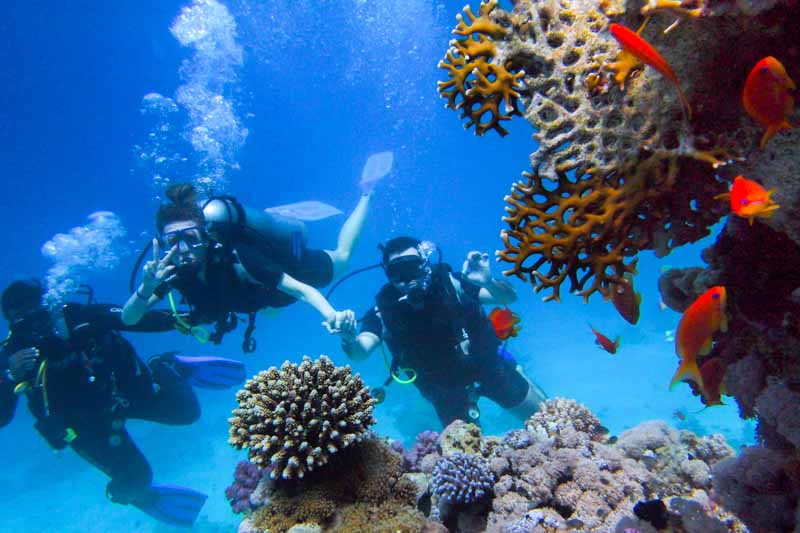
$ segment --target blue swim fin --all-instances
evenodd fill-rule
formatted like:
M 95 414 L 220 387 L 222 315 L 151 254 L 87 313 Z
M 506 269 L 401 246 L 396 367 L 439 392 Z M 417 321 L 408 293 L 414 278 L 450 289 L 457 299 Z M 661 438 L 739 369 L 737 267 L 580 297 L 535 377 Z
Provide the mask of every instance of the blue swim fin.
M 240 361 L 231 359 L 210 356 L 190 357 L 174 355 L 174 360 L 177 371 L 184 377 L 189 384 L 196 387 L 212 389 L 225 389 L 242 383 L 246 378 L 246 372 L 244 364 Z
M 175 485 L 151 485 L 146 503 L 135 503 L 136 507 L 161 522 L 179 526 L 191 526 L 197 518 L 208 496 L 198 491 L 188 488 Z

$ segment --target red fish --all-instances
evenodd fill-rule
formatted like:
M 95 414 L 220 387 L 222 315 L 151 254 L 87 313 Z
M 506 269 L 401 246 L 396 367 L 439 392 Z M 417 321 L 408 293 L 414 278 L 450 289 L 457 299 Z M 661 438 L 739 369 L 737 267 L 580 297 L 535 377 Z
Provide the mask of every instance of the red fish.
M 699 369 L 701 374 L 704 386 L 703 395 L 703 401 L 707 406 L 722 405 L 721 396 L 726 393 L 725 387 L 723 382 L 727 366 L 720 357 L 714 357 L 705 361 L 701 364 Z
M 705 389 L 703 379 L 697 364 L 697 356 L 708 354 L 713 346 L 713 335 L 718 331 L 727 332 L 726 302 L 727 298 L 725 286 L 714 286 L 701 295 L 684 313 L 679 323 L 676 335 L 676 350 L 681 360 L 680 366 L 674 375 L 670 384 L 670 389 L 680 381 L 685 379 L 695 382 L 705 396 Z
M 592 332 L 596 337 L 595 343 L 599 346 L 604 350 L 611 354 L 615 354 L 619 347 L 620 343 L 620 338 L 619 336 L 613 341 L 598 331 L 590 325 L 590 328 Z
M 640 293 L 635 292 L 633 284 L 633 276 L 629 273 L 624 276 L 622 283 L 615 284 L 612 289 L 612 301 L 616 309 L 625 320 L 634 325 L 638 322 L 642 297 Z
M 639 34 L 620 24 L 612 23 L 609 27 L 611 34 L 619 43 L 622 47 L 624 52 L 627 52 L 640 61 L 652 67 L 670 80 L 676 87 L 680 98 L 686 113 L 687 119 L 691 119 L 692 114 L 691 107 L 681 88 L 676 75 L 665 59 L 644 39 Z M 621 61 L 629 65 L 627 69 L 629 71 L 631 67 L 628 60 L 622 59 Z M 623 75 L 627 77 L 627 71 Z M 639 31 L 641 32 L 644 26 Z
M 794 112 L 794 98 L 793 93 L 797 88 L 794 82 L 788 75 L 783 65 L 778 60 L 771 56 L 767 56 L 758 62 L 748 75 L 744 86 L 742 98 L 743 104 L 748 114 L 766 129 L 760 143 L 760 148 L 764 148 L 769 139 L 782 129 L 788 129 L 794 126 L 787 121 L 786 117 Z
M 507 307 L 503 309 L 496 307 L 489 313 L 488 318 L 492 325 L 498 339 L 505 340 L 511 337 L 516 337 L 522 326 L 516 326 L 520 321 L 520 317 L 514 313 Z
M 766 190 L 757 182 L 747 179 L 742 176 L 737 176 L 734 180 L 733 184 L 729 193 L 718 195 L 717 198 L 722 198 L 729 197 L 730 201 L 731 211 L 736 215 L 743 218 L 747 218 L 751 226 L 755 217 L 767 218 L 771 217 L 773 212 L 780 207 L 772 201 L 770 197 L 775 191 L 775 189 Z

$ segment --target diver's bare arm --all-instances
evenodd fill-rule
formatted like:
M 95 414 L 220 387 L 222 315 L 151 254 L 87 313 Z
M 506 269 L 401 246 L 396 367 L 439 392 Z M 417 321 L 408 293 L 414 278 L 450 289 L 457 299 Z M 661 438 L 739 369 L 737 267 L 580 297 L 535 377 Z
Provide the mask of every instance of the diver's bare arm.
M 139 296 L 146 296 L 144 287 L 140 286 L 130 297 L 122 309 L 121 318 L 124 325 L 129 326 L 137 324 L 148 311 L 152 305 L 160 300 L 156 295 L 152 294 L 146 299 Z
M 315 309 L 327 320 L 335 313 L 335 310 L 320 292 L 315 288 L 297 280 L 288 274 L 283 273 L 277 287 L 277 289 L 286 294 L 304 302 L 310 305 Z
M 492 277 L 480 290 L 479 295 L 480 303 L 486 304 L 506 305 L 517 301 L 517 293 L 513 286 L 506 280 Z
M 349 340 L 343 337 L 342 342 L 342 349 L 353 361 L 362 361 L 368 358 L 371 352 L 379 346 L 382 341 L 378 336 L 371 332 L 362 332 L 353 339 Z

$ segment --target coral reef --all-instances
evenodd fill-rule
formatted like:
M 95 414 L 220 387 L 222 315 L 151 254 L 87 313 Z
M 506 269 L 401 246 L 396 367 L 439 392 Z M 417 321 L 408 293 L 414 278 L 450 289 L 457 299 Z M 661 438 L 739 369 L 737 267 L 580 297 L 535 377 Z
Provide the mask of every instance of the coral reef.
M 450 107 L 469 110 L 452 102 L 458 95 L 474 94 L 487 62 L 522 75 L 503 87 L 518 94 L 526 119 L 533 125 L 538 146 L 531 155 L 532 170 L 511 187 L 502 237 L 506 248 L 497 253 L 500 260 L 512 263 L 505 273 L 533 283 L 535 291 L 550 290 L 544 300 L 560 300 L 560 286 L 569 279 L 569 290 L 587 299 L 597 291 L 607 300 L 626 272 L 635 273 L 637 252 L 652 249 L 661 257 L 676 247 L 702 238 L 727 209 L 715 196 L 725 191 L 735 172 L 760 178 L 766 187 L 787 190 L 775 200 L 782 205 L 799 206 L 800 187 L 786 187 L 782 176 L 791 175 L 792 159 L 773 155 L 796 153 L 797 130 L 780 136 L 774 146 L 743 163 L 743 159 L 757 144 L 761 131 L 740 106 L 743 79 L 758 59 L 782 49 L 786 60 L 796 61 L 800 37 L 787 22 L 800 13 L 798 4 L 658 1 L 642 5 L 616 0 L 593 2 L 586 0 L 518 0 L 511 13 L 496 7 L 495 2 L 482 2 L 478 18 L 466 11 L 471 25 L 460 19 L 455 32 L 474 36 L 452 43 L 444 64 L 452 78 L 439 86 Z M 636 29 L 646 14 L 653 17 L 642 35 L 658 49 L 673 68 L 695 112 L 690 120 L 683 116 L 680 101 L 671 81 L 624 52 L 608 30 L 611 21 Z M 783 229 L 798 243 L 800 234 L 787 209 L 769 223 Z M 732 56 L 725 52 L 745 41 L 748 49 Z M 717 172 L 722 166 L 732 164 L 730 175 Z M 505 93 L 498 87 L 492 94 L 501 102 Z M 506 109 L 519 106 L 513 95 Z M 467 102 L 481 113 L 483 109 L 476 102 Z M 461 83 L 472 73 L 474 82 Z
M 483 502 L 490 496 L 494 482 L 494 476 L 485 460 L 479 456 L 457 452 L 440 460 L 436 465 L 434 469 L 431 482 L 432 492 L 439 497 L 439 501 L 452 505 L 474 505 Z
M 306 355 L 300 365 L 286 362 L 278 369 L 274 367 L 260 373 L 246 382 L 244 388 L 237 393 L 238 408 L 234 409 L 230 424 L 229 443 L 237 449 L 248 448 L 248 455 L 253 464 L 262 468 L 271 467 L 270 477 L 299 478 L 327 463 L 332 455 L 363 438 L 368 427 L 375 422 L 371 414 L 376 401 L 371 397 L 358 374 L 353 375 L 349 366 L 335 367 L 331 360 L 324 355 L 314 362 Z
M 405 469 L 410 472 L 423 472 L 421 462 L 427 456 L 433 454 L 438 454 L 439 449 L 438 445 L 439 433 L 427 430 L 417 434 L 415 442 L 410 451 L 404 453 Z
M 458 15 L 458 25 L 452 32 L 464 38 L 453 40 L 444 60 L 439 63 L 439 67 L 448 71 L 449 81 L 438 83 L 440 95 L 448 100 L 446 107 L 461 111 L 462 118 L 469 119 L 464 128 L 475 127 L 475 134 L 482 135 L 492 128 L 503 137 L 508 133 L 499 122 L 510 120 L 512 115 L 520 115 L 517 105 L 519 95 L 521 72 L 514 72 L 493 41 L 504 37 L 510 31 L 488 17 L 497 5 L 497 0 L 488 0 L 480 5 L 478 17 L 474 15 L 468 5 L 463 9 L 469 21 Z
M 430 452 L 423 457 L 437 459 L 433 474 L 402 472 L 411 465 L 382 440 L 373 437 L 355 444 L 332 457 L 328 464 L 299 480 L 263 479 L 260 485 L 268 485 L 269 499 L 243 523 L 241 531 L 283 533 L 294 527 L 318 524 L 326 532 L 421 532 L 500 533 L 547 532 L 559 530 L 620 531 L 629 526 L 643 533 L 656 531 L 647 520 L 657 520 L 641 509 L 659 507 L 668 509 L 669 526 L 675 531 L 699 532 L 746 531 L 733 516 L 721 510 L 711 498 L 710 471 L 730 461 L 734 453 L 720 436 L 699 437 L 689 432 L 672 429 L 662 422 L 649 422 L 627 431 L 611 443 L 598 419 L 589 409 L 570 399 L 545 400 L 538 415 L 528 420 L 530 430 L 518 430 L 503 437 L 483 436 L 475 426 L 458 421 L 445 428 L 436 447 L 428 432 L 419 438 Z M 791 464 L 783 463 L 784 472 L 791 472 Z M 638 503 L 640 517 L 634 513 Z
M 225 489 L 225 496 L 229 501 L 234 513 L 243 513 L 251 509 L 251 496 L 255 490 L 262 476 L 262 471 L 257 467 L 248 461 L 240 461 L 235 468 L 234 477 L 234 482 Z
M 420 532 L 426 522 L 424 515 L 416 509 L 417 488 L 412 481 L 403 476 L 403 459 L 382 440 L 371 438 L 356 443 L 332 457 L 325 467 L 311 472 L 303 479 L 278 479 L 264 478 L 265 490 L 269 495 L 263 506 L 254 512 L 251 523 L 257 531 L 268 531 L 272 533 L 284 533 L 294 526 L 305 523 L 318 524 L 326 531 L 345 533 L 370 531 L 391 533 L 395 531 Z

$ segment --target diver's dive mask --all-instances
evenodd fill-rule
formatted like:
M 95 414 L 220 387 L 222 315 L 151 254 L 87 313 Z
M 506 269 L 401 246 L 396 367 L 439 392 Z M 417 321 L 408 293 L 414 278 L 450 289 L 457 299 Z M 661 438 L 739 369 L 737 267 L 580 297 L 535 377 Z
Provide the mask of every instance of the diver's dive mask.
M 205 248 L 208 244 L 208 237 L 204 228 L 200 226 L 193 226 L 165 233 L 161 235 L 161 240 L 164 246 L 170 249 L 174 247 L 177 247 L 173 262 L 176 267 L 176 274 L 180 277 L 192 277 L 197 274 L 201 267 Z
M 45 308 L 41 307 L 18 315 L 9 323 L 10 336 L 6 345 L 8 350 L 12 352 L 25 348 L 36 347 L 40 348 L 44 345 L 49 345 L 50 341 L 57 337 L 55 325 L 49 310 Z
M 399 256 L 389 262 L 385 267 L 386 273 L 389 279 L 402 294 L 398 301 L 404 301 L 413 304 L 418 304 L 422 302 L 430 287 L 432 275 L 432 270 L 427 260 L 417 255 Z

